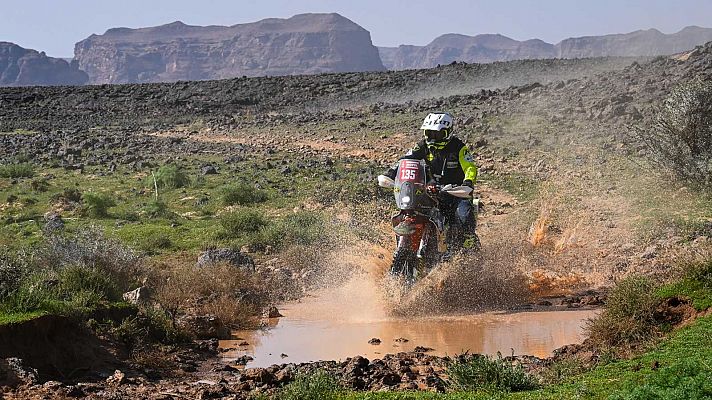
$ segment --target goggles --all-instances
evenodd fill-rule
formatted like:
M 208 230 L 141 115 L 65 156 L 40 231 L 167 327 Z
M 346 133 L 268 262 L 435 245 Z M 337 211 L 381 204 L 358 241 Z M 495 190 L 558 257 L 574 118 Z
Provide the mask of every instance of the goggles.
M 429 141 L 437 142 L 442 141 L 446 138 L 447 134 L 447 132 L 444 128 L 443 130 L 424 130 L 424 134 L 425 138 Z

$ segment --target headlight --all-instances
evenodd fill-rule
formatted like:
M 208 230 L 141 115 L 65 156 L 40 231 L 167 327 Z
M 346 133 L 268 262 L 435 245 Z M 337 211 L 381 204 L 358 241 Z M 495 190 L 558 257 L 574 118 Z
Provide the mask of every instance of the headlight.
M 401 202 L 406 204 L 409 203 L 410 203 L 411 199 L 409 196 L 404 196 L 401 198 Z

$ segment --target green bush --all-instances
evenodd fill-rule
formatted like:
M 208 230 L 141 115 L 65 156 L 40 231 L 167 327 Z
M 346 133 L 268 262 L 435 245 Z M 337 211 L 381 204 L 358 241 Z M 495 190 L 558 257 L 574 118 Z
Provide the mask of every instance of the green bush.
M 155 232 L 155 233 L 145 237 L 141 238 L 137 241 L 139 249 L 147 253 L 152 254 L 156 254 L 159 250 L 163 250 L 172 248 L 173 244 L 172 240 L 168 234 L 159 232 Z
M 608 297 L 605 309 L 599 315 L 588 321 L 587 328 L 590 338 L 596 343 L 606 346 L 633 346 L 649 340 L 657 334 L 658 324 L 655 319 L 655 310 L 660 301 L 656 294 L 656 286 L 649 278 L 640 276 L 630 276 L 621 281 L 613 288 Z
M 343 388 L 339 385 L 338 380 L 333 376 L 325 372 L 320 371 L 309 375 L 298 375 L 295 380 L 284 387 L 278 394 L 277 398 L 284 400 L 321 400 L 337 398 L 344 392 Z
M 34 176 L 34 169 L 32 164 L 24 162 L 25 163 L 18 163 L 12 164 L 0 165 L 0 178 L 29 178 Z
M 515 365 L 499 356 L 495 358 L 482 355 L 474 355 L 462 357 L 448 366 L 448 374 L 451 386 L 456 390 L 469 391 L 475 391 L 480 390 L 493 392 L 498 391 L 509 391 L 513 392 L 537 389 L 541 385 L 534 376 L 527 374 L 521 366 Z
M 35 179 L 29 182 L 29 184 L 32 191 L 43 193 L 41 192 L 46 192 L 49 188 L 49 182 L 45 179 Z
M 96 218 L 103 218 L 108 217 L 108 209 L 115 206 L 116 204 L 115 200 L 108 194 L 104 193 L 93 193 L 89 192 L 82 195 L 84 211 L 90 216 Z
M 220 216 L 220 223 L 223 229 L 224 236 L 230 238 L 238 238 L 248 234 L 252 234 L 257 232 L 269 224 L 263 215 L 263 214 L 258 211 L 249 209 L 240 209 Z
M 167 204 L 162 201 L 158 200 L 154 200 L 146 204 L 143 208 L 144 214 L 149 218 L 169 218 L 174 215 L 168 208 Z
M 67 316 L 80 316 L 86 314 L 100 305 L 110 301 L 119 301 L 121 294 L 117 289 L 118 285 L 108 277 L 96 270 L 79 267 L 73 267 L 55 271 L 42 271 L 36 272 L 27 277 L 16 291 L 6 298 L 0 307 L 4 312 L 30 312 L 40 310 Z
M 266 192 L 255 188 L 256 187 L 243 183 L 235 184 L 223 187 L 220 191 L 220 196 L 223 204 L 228 206 L 233 205 L 247 205 L 266 201 L 268 197 Z
M 708 186 L 712 185 L 712 83 L 700 80 L 685 83 L 675 88 L 663 104 L 662 108 L 652 126 L 645 126 L 639 127 L 633 131 L 634 138 L 645 145 L 656 169 L 664 168 L 679 178 L 699 185 Z
M 323 239 L 325 235 L 324 230 L 324 221 L 320 214 L 307 211 L 300 211 L 286 216 L 278 221 L 262 227 L 258 233 L 251 238 L 251 244 L 261 247 L 270 246 L 276 249 L 282 249 L 292 245 L 310 245 Z
M 175 164 L 171 164 L 167 165 L 161 166 L 155 174 L 156 185 L 160 188 L 172 189 L 185 187 L 190 185 L 190 179 L 184 170 Z M 153 176 L 149 176 L 151 186 L 153 186 Z
M 10 254 L 3 250 L 0 254 L 0 302 L 1 302 L 16 291 L 20 286 L 22 281 L 30 271 L 28 265 L 17 257 Z

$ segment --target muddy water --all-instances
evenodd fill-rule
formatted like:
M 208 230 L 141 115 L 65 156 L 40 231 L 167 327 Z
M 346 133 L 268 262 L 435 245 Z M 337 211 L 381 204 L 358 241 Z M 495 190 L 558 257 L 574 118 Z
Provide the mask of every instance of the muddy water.
M 234 331 L 236 340 L 221 341 L 221 348 L 233 349 L 222 354 L 226 362 L 248 354 L 254 358 L 246 367 L 265 367 L 273 364 L 294 363 L 324 360 L 342 360 L 357 355 L 378 359 L 386 354 L 413 350 L 417 345 L 434 349 L 430 354 L 453 355 L 467 351 L 494 355 L 498 352 L 505 354 L 526 354 L 544 357 L 551 355 L 553 349 L 582 340 L 582 330 L 585 320 L 596 314 L 595 310 L 495 313 L 458 316 L 415 318 L 394 318 L 389 316 L 367 280 L 355 280 L 337 290 L 325 290 L 298 303 L 286 304 L 279 309 L 286 317 L 269 320 L 269 327 L 261 331 Z M 381 344 L 375 345 L 367 343 L 373 338 L 381 339 Z

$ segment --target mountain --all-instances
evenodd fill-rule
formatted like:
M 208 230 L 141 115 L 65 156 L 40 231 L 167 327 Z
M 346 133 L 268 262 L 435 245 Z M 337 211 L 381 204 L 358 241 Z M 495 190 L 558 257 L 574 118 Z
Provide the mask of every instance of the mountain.
M 641 30 L 625 34 L 616 34 L 600 36 L 591 36 L 565 39 L 556 45 L 559 58 L 574 58 L 612 56 L 652 56 L 673 54 L 685 51 L 712 40 L 712 29 L 693 26 L 689 26 L 674 34 L 665 34 L 655 29 Z
M 161 26 L 137 29 L 114 28 L 101 35 L 93 35 L 75 45 L 75 57 L 81 69 L 89 74 L 91 83 L 123 83 L 218 79 L 245 76 L 262 76 L 384 70 L 376 47 L 372 44 L 369 32 L 340 14 L 300 14 L 287 19 L 267 19 L 252 23 L 229 26 L 193 26 L 178 22 Z
M 429 68 L 450 63 L 454 61 L 462 61 L 474 63 L 484 63 L 522 59 L 573 58 L 616 56 L 652 56 L 672 54 L 684 51 L 712 40 L 712 29 L 691 26 L 673 34 L 665 34 L 653 29 L 636 31 L 631 33 L 581 37 L 566 39 L 555 45 L 537 39 L 519 41 L 497 34 L 488 34 L 473 36 L 454 34 L 442 35 L 425 46 L 402 45 L 398 47 L 379 47 L 379 53 L 386 68 L 395 70 Z
M 48 57 L 45 53 L 30 49 L 26 49 L 13 43 L 7 42 L 0 42 L 0 86 L 60 85 L 78 85 L 85 84 L 88 80 L 87 74 L 77 68 L 76 63 L 69 63 L 63 59 Z

